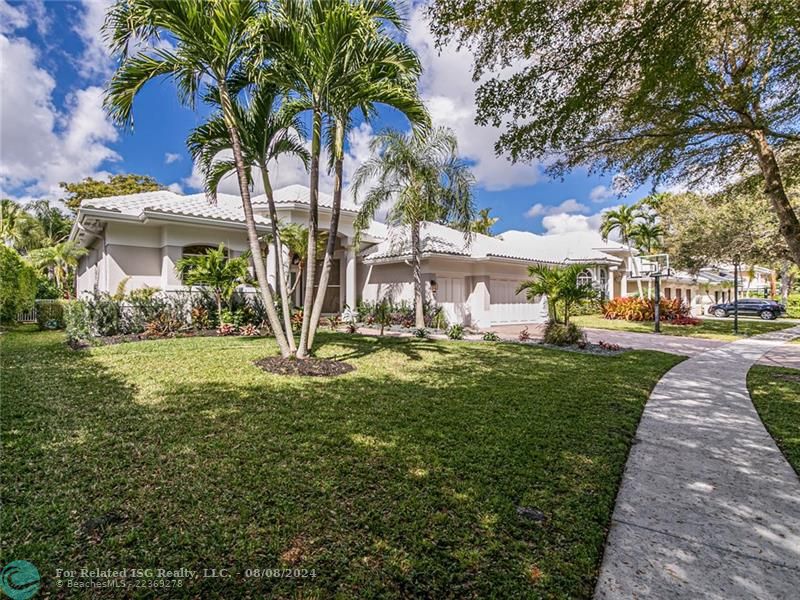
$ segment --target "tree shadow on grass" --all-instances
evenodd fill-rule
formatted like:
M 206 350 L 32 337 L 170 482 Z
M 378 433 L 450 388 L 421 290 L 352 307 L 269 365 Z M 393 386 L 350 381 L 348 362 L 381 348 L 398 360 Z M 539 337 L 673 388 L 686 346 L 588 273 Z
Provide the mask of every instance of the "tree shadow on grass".
M 399 353 L 409 359 L 417 361 L 422 360 L 422 352 L 433 352 L 444 356 L 449 353 L 446 345 L 428 339 L 368 336 L 367 335 L 330 333 L 318 335 L 314 351 L 315 356 L 325 352 L 325 348 L 330 346 L 341 347 L 342 351 L 327 357 L 336 360 L 347 360 L 361 358 L 377 352 L 388 351 Z
M 3 460 L 5 473 L 20 474 L 17 484 L 4 487 L 3 556 L 32 558 L 50 584 L 54 567 L 231 568 L 233 578 L 192 579 L 165 595 L 172 597 L 359 597 L 589 596 L 620 474 L 648 388 L 673 359 L 654 353 L 602 358 L 517 346 L 366 338 L 321 334 L 319 354 L 351 360 L 358 370 L 334 379 L 283 377 L 262 372 L 251 363 L 265 347 L 258 340 L 178 340 L 104 348 L 94 353 L 73 353 L 48 336 L 19 352 L 4 371 L 4 428 L 19 430 Z M 313 570 L 317 577 L 243 577 L 244 570 L 285 567 Z M 518 505 L 543 511 L 543 523 L 518 518 Z M 92 531 L 81 531 L 86 520 L 107 517 Z M 95 590 L 95 597 L 119 597 L 119 590 Z

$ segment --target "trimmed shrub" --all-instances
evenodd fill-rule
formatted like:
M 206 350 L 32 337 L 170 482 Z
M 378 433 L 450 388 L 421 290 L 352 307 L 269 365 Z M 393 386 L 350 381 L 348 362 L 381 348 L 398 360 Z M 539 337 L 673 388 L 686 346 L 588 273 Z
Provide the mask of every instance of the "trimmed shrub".
M 41 330 L 51 330 L 62 329 L 65 327 L 64 306 L 61 301 L 53 301 L 55 302 L 37 303 L 37 324 Z
M 552 321 L 547 324 L 544 332 L 543 339 L 544 343 L 558 346 L 577 345 L 582 343 L 585 344 L 585 334 L 576 324 L 572 323 L 566 325 Z
M 655 300 L 647 298 L 635 297 L 620 297 L 608 301 L 603 308 L 603 317 L 609 319 L 636 321 L 652 321 L 655 317 Z M 679 299 L 666 299 L 662 298 L 659 303 L 661 319 L 669 320 L 679 316 L 689 316 L 690 309 Z
M 786 306 L 786 316 L 793 318 L 800 318 L 800 294 L 789 294 L 787 299 Z
M 87 340 L 92 337 L 91 324 L 91 318 L 87 302 L 80 300 L 73 300 L 64 304 L 64 319 L 67 339 L 70 341 L 78 341 Z
M 483 342 L 484 341 L 489 341 L 493 342 L 500 341 L 500 338 L 498 334 L 494 332 L 490 331 L 489 332 L 485 332 L 482 337 Z
M 35 271 L 29 264 L 24 261 L 17 251 L 0 243 L 0 322 L 10 322 L 15 320 L 19 312 L 33 309 L 38 283 L 38 279 Z
M 459 324 L 453 324 L 448 327 L 447 331 L 447 335 L 449 339 L 454 340 L 459 340 L 463 339 L 464 333 L 464 327 Z
M 414 338 L 415 337 L 424 339 L 429 337 L 428 329 L 424 328 L 418 328 L 413 331 Z

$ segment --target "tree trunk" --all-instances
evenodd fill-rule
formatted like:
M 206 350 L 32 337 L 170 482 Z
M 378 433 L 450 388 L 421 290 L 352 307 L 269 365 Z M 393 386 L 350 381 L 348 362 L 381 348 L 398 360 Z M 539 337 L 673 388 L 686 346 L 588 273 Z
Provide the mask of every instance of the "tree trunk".
M 283 247 L 281 242 L 278 221 L 273 192 L 266 164 L 262 164 L 261 167 L 263 183 L 267 200 L 270 219 L 273 230 L 273 245 L 275 254 L 276 266 L 276 273 L 279 283 L 279 290 L 283 315 L 285 333 L 291 354 L 296 353 L 296 347 L 293 332 L 291 325 L 291 312 L 288 297 L 288 293 L 287 289 L 288 285 L 284 268 L 283 255 Z
M 800 221 L 790 203 L 785 191 L 778 164 L 773 151 L 767 140 L 763 130 L 756 130 L 749 134 L 765 183 L 765 193 L 771 202 L 779 222 L 779 229 L 786 241 L 793 261 L 796 265 L 800 266 Z
M 218 80 L 223 114 L 230 138 L 233 155 L 235 163 L 249 243 L 255 272 L 270 325 L 274 332 L 282 357 L 288 357 L 290 353 L 289 346 L 281 328 L 279 319 L 273 301 L 273 296 L 267 278 L 266 271 L 256 228 L 247 177 L 245 170 L 241 142 L 235 120 L 232 104 L 223 79 Z
M 222 310 L 222 298 L 221 293 L 219 290 L 215 290 L 215 296 L 217 305 L 218 313 L 218 319 L 220 326 L 222 323 L 222 318 L 221 314 Z
M 316 330 L 320 320 L 330 275 L 337 238 L 341 207 L 342 193 L 342 186 L 344 131 L 344 124 L 337 119 L 334 146 L 334 180 L 333 203 L 324 260 L 310 322 L 307 348 L 312 349 Z
M 785 306 L 788 302 L 788 297 L 792 284 L 791 267 L 788 261 L 784 261 L 781 265 L 781 301 Z
M 416 328 L 420 329 L 425 327 L 424 315 L 423 292 L 423 288 L 421 278 L 421 273 L 420 222 L 414 222 L 411 226 L 412 264 L 413 272 L 415 307 L 415 324 Z
M 299 344 L 297 351 L 297 358 L 304 358 L 308 356 L 308 339 L 314 300 L 314 286 L 316 274 L 316 248 L 318 236 L 318 206 L 319 166 L 321 143 L 322 114 L 319 109 L 315 109 L 312 118 L 312 133 L 309 200 L 308 241 L 306 278 L 303 302 L 303 318 Z

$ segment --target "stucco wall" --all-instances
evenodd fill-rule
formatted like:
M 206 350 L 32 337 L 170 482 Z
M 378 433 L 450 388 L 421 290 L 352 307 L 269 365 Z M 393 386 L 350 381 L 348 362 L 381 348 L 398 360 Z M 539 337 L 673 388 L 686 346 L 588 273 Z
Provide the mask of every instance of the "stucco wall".
M 357 279 L 360 292 L 359 299 L 365 302 L 375 302 L 387 298 L 395 302 L 414 302 L 412 270 L 411 266 L 403 263 L 394 264 L 366 265 L 362 263 L 358 265 Z
M 100 285 L 100 263 L 102 256 L 102 240 L 97 240 L 95 244 L 88 249 L 90 251 L 85 256 L 80 258 L 76 272 L 76 292 L 79 297 L 85 294 L 92 294 Z

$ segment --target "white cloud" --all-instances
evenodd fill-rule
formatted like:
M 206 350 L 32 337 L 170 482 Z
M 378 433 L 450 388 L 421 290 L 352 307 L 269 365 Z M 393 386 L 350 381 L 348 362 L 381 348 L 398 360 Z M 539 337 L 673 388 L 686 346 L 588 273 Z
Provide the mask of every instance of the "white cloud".
M 2 110 L 0 114 L 0 180 L 4 189 L 25 187 L 26 194 L 59 194 L 58 182 L 77 180 L 87 176 L 101 176 L 100 166 L 106 161 L 119 160 L 119 155 L 107 145 L 118 138 L 118 133 L 107 119 L 102 107 L 103 92 L 101 88 L 94 86 L 68 93 L 63 111 L 59 111 L 52 102 L 56 83 L 51 75 L 38 66 L 39 53 L 26 39 L 0 36 L 0 87 L 2 91 Z
M 546 216 L 542 219 L 542 224 L 545 229 L 545 234 L 559 234 L 577 231 L 598 231 L 602 215 L 600 212 L 589 216 L 564 213 L 559 213 Z
M 614 191 L 608 187 L 604 185 L 598 185 L 591 190 L 590 194 L 590 198 L 592 202 L 598 203 L 603 202 L 609 199 L 614 197 L 616 195 Z
M 112 5 L 112 0 L 84 0 L 82 4 L 82 18 L 74 29 L 84 44 L 84 51 L 76 63 L 76 67 L 81 75 L 86 78 L 100 77 L 104 78 L 110 75 L 113 69 L 110 52 L 103 38 L 101 30 L 107 10 Z
M 183 188 L 181 184 L 177 182 L 176 182 L 169 184 L 167 187 L 168 190 L 176 194 L 182 195 L 184 192 Z
M 167 152 L 164 159 L 166 164 L 168 165 L 181 160 L 182 159 L 182 155 L 178 153 L 173 153 Z
M 420 92 L 435 124 L 448 126 L 454 130 L 458 138 L 460 151 L 464 158 L 475 163 L 472 169 L 479 184 L 490 190 L 501 190 L 514 187 L 531 185 L 539 181 L 539 166 L 527 164 L 513 164 L 504 157 L 495 155 L 494 146 L 501 132 L 494 128 L 477 126 L 474 121 L 476 112 L 474 95 L 479 83 L 472 80 L 473 56 L 465 49 L 459 50 L 453 42 L 440 50 L 435 47 L 434 38 L 430 31 L 429 23 L 425 16 L 425 6 L 415 8 L 409 23 L 408 42 L 418 53 L 424 70 L 420 85 Z
M 563 213 L 577 213 L 587 211 L 588 207 L 573 198 L 563 201 L 560 205 L 550 206 L 539 203 L 534 204 L 525 214 L 526 217 L 533 218 L 545 215 L 553 215 Z
M 30 0 L 23 4 L 12 5 L 4 0 L 0 0 L 0 33 L 6 34 L 27 28 L 33 23 L 40 34 L 46 33 L 49 27 L 50 22 L 48 18 L 43 0 Z

